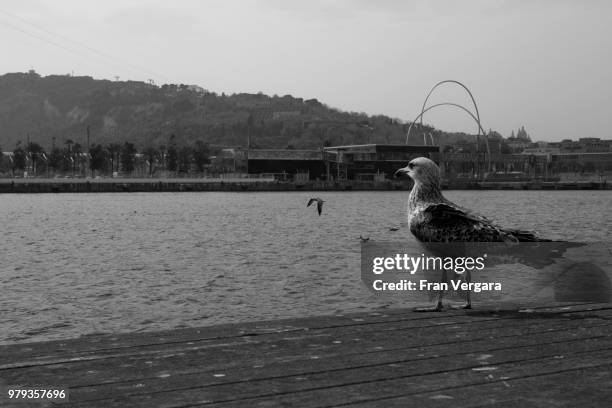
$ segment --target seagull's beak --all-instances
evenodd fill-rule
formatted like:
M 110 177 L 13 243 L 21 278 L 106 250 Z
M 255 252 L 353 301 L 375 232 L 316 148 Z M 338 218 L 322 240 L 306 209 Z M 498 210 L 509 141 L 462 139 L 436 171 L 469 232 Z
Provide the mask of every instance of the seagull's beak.
M 402 177 L 405 175 L 409 175 L 411 170 L 410 171 L 409 167 L 403 167 L 405 168 L 401 168 L 394 173 L 394 176 L 397 177 Z

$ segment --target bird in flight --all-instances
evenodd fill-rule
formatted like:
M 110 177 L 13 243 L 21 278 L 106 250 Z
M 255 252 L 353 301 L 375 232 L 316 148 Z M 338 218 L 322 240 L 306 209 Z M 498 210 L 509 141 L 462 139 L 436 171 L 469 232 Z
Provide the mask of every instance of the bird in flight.
M 411 233 L 421 242 L 539 242 L 551 240 L 540 238 L 531 232 L 515 229 L 502 228 L 486 218 L 461 207 L 445 198 L 441 192 L 440 181 L 440 169 L 431 159 L 420 157 L 410 161 L 406 167 L 397 170 L 396 176 L 407 175 L 413 179 L 414 184 L 409 196 L 407 212 L 408 224 Z M 442 311 L 442 294 L 438 299 L 438 304 L 431 311 Z M 465 308 L 471 308 L 469 292 Z M 429 309 L 423 308 L 416 311 L 430 311 Z M 466 273 L 466 279 L 471 278 Z
M 317 209 L 319 216 L 320 216 L 322 212 L 322 208 L 323 204 L 325 201 L 320 198 L 316 197 L 317 198 L 310 198 L 308 202 L 307 207 L 308 207 L 315 202 L 317 203 Z

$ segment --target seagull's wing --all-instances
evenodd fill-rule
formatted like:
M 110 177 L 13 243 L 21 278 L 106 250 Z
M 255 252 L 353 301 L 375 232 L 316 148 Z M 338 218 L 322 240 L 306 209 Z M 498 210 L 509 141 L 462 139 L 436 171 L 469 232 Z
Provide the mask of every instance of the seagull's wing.
M 428 206 L 424 209 L 424 213 L 431 216 L 432 220 L 437 223 L 462 222 L 467 220 L 475 222 L 487 221 L 485 219 L 453 204 L 448 203 L 440 203 L 438 204 L 433 204 Z
M 513 229 L 504 229 L 494 224 L 486 218 L 459 207 L 450 203 L 428 205 L 424 210 L 424 222 L 420 229 L 425 241 L 436 242 L 537 242 L 549 240 L 539 238 L 532 232 Z
M 307 206 L 308 208 L 312 203 L 317 201 L 318 200 L 314 198 L 310 198 L 312 199 L 309 199 Z
M 321 215 L 322 210 L 323 202 L 322 200 L 318 200 L 317 203 L 317 208 L 319 216 Z
M 486 219 L 454 205 L 445 203 L 428 205 L 423 211 L 423 222 L 418 224 L 413 232 L 420 240 L 430 242 L 491 242 L 516 241 L 517 239 L 512 237 Z

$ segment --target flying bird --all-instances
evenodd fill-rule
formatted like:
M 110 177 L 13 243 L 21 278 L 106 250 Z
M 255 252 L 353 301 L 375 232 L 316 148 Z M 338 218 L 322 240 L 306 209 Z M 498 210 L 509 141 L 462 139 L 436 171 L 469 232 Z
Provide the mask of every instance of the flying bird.
M 414 184 L 409 197 L 407 211 L 408 225 L 412 234 L 421 242 L 539 242 L 551 240 L 540 238 L 531 232 L 515 229 L 507 229 L 496 225 L 485 217 L 478 215 L 446 199 L 441 192 L 440 183 L 440 171 L 438 167 L 432 160 L 422 157 L 411 160 L 407 166 L 396 171 L 396 176 L 407 175 L 413 179 Z M 442 297 L 440 293 L 437 306 L 430 310 L 435 311 L 442 310 Z M 469 292 L 465 308 L 471 308 Z M 430 311 L 424 308 L 416 311 Z M 466 280 L 471 278 L 466 274 Z M 443 272 L 443 279 L 447 278 Z
M 317 203 L 317 209 L 319 216 L 320 216 L 322 212 L 322 208 L 323 204 L 325 201 L 320 198 L 316 197 L 317 198 L 310 198 L 310 200 L 308 202 L 307 207 L 308 207 L 315 202 Z
M 370 238 L 368 237 L 363 238 L 361 234 L 359 238 L 361 242 L 368 242 Z

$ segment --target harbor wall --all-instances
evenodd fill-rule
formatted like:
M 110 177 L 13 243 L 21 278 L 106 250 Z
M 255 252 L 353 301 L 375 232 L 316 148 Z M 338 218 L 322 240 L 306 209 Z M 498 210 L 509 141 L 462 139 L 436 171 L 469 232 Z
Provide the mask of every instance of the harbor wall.
M 256 181 L 246 179 L 242 181 L 209 181 L 205 179 L 165 180 L 114 180 L 110 181 L 78 180 L 63 181 L 43 180 L 5 179 L 0 181 L 0 193 L 79 193 L 154 192 L 187 192 L 208 191 L 215 192 L 233 191 L 237 192 L 246 191 L 369 191 L 410 190 L 412 186 L 410 182 L 397 182 L 393 181 L 377 182 L 350 181 L 346 182 L 328 182 L 318 181 L 302 183 L 274 181 Z M 604 182 L 479 182 L 474 181 L 460 183 L 456 182 L 443 184 L 443 189 L 448 190 L 603 190 L 612 190 L 612 184 Z

